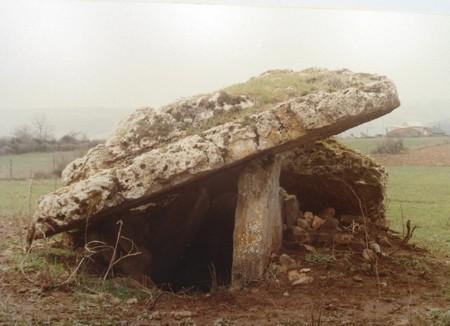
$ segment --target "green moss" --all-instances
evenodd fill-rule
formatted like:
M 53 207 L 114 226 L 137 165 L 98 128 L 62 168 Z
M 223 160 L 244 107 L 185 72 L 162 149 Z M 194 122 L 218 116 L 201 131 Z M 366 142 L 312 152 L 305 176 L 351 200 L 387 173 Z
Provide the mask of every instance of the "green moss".
M 294 72 L 285 70 L 271 72 L 250 80 L 244 83 L 233 85 L 223 90 L 231 95 L 237 95 L 246 94 L 255 99 L 257 108 L 261 108 L 270 105 L 288 100 L 290 98 L 303 96 L 308 94 L 321 88 L 325 90 L 331 90 L 330 87 L 322 87 L 323 76 L 313 70 L 298 72 Z
M 330 91 L 336 90 L 336 86 L 327 79 L 328 75 L 316 70 L 308 70 L 299 72 L 295 72 L 287 70 L 279 70 L 264 74 L 256 78 L 252 78 L 246 82 L 233 85 L 220 90 L 221 94 L 224 94 L 233 96 L 248 95 L 255 101 L 255 106 L 241 110 L 233 110 L 216 113 L 214 117 L 206 120 L 198 126 L 187 130 L 185 134 L 192 135 L 204 131 L 216 126 L 226 123 L 244 119 L 244 125 L 252 124 L 251 119 L 246 119 L 251 115 L 295 97 L 305 96 L 319 89 Z
M 213 117 L 203 121 L 202 123 L 195 127 L 190 128 L 186 130 L 186 134 L 189 135 L 197 134 L 201 132 L 212 128 L 226 123 L 248 118 L 248 116 L 256 112 L 255 108 L 248 108 L 250 109 L 224 111 L 218 114 L 215 114 Z
M 326 254 L 318 253 L 309 253 L 305 255 L 305 261 L 308 263 L 315 265 L 326 265 L 334 262 L 335 260 L 335 258 L 330 255 Z

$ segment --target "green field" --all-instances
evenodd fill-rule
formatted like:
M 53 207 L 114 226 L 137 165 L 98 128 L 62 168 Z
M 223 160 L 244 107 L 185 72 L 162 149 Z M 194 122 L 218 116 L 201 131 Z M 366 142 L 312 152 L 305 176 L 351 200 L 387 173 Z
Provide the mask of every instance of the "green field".
M 414 239 L 419 243 L 429 249 L 434 253 L 450 256 L 450 167 L 421 167 L 404 166 L 400 167 L 387 167 L 390 175 L 388 189 L 388 199 L 387 206 L 392 228 L 402 232 L 402 209 L 405 223 L 409 218 L 413 225 L 417 225 L 418 228 Z
M 53 152 L 39 152 L 10 155 L 0 155 L 0 178 L 10 178 L 11 174 L 13 178 L 29 178 L 31 174 L 38 176 L 48 176 L 55 170 L 61 170 L 63 166 L 67 165 L 69 162 L 82 155 L 81 151 L 75 150 L 77 151 Z
M 387 212 L 393 229 L 402 232 L 402 210 L 405 223 L 408 218 L 418 227 L 413 241 L 429 249 L 436 254 L 449 255 L 450 249 L 450 167 L 418 167 L 404 166 L 402 167 L 387 167 L 390 175 L 388 189 Z M 1 215 L 11 215 L 28 212 L 28 193 L 29 183 L 25 180 L 0 180 L 0 209 Z M 53 190 L 61 184 L 58 180 L 55 184 L 55 180 L 34 180 L 32 187 L 31 208 L 34 208 L 39 197 L 44 194 Z
M 36 207 L 39 197 L 54 190 L 61 185 L 60 180 L 52 179 L 36 179 L 31 184 L 31 195 L 29 200 L 30 181 L 26 180 L 0 180 L 0 216 L 22 214 L 28 214 L 30 210 L 32 211 Z
M 378 145 L 383 141 L 383 137 L 376 137 L 374 138 L 339 138 L 339 141 L 348 146 L 361 152 L 366 154 L 370 153 L 377 148 Z M 438 137 L 416 137 L 402 138 L 405 148 L 411 150 L 447 143 L 450 143 L 450 136 L 442 136 Z

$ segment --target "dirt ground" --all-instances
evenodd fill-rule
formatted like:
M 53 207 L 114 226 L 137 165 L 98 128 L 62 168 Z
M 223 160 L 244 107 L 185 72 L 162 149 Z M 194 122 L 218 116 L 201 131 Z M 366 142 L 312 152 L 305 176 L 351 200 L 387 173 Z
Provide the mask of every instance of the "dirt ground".
M 298 268 L 311 268 L 310 274 L 315 280 L 310 284 L 291 286 L 285 273 L 269 274 L 264 282 L 249 285 L 246 289 L 233 291 L 225 288 L 219 288 L 210 293 L 187 292 L 175 294 L 154 289 L 144 289 L 135 283 L 119 278 L 108 282 L 108 288 L 101 286 L 101 278 L 93 283 L 79 281 L 56 287 L 48 286 L 44 266 L 21 273 L 17 263 L 21 245 L 17 241 L 17 223 L 9 222 L 0 229 L 0 236 L 3 241 L 0 253 L 0 325 L 7 325 L 381 325 L 447 325 L 438 322 L 443 319 L 442 314 L 450 308 L 450 261 L 437 260 L 424 251 L 413 248 L 399 250 L 388 257 L 380 257 L 375 270 L 370 267 L 359 252 L 347 247 L 336 248 L 333 259 L 330 249 L 318 249 L 313 253 L 302 246 L 283 250 L 301 264 Z M 55 257 L 49 254 L 45 263 L 51 266 L 55 261 Z M 75 267 L 75 262 L 70 262 L 66 267 L 69 271 Z M 385 251 L 395 251 L 398 247 L 394 244 Z M 39 284 L 31 284 L 26 278 L 36 280 Z
M 390 166 L 400 166 L 404 165 L 415 166 L 450 166 L 450 144 L 442 144 L 440 145 L 432 146 L 408 151 L 408 152 L 400 154 L 395 155 L 385 154 L 371 154 L 371 156 L 378 162 L 383 165 Z

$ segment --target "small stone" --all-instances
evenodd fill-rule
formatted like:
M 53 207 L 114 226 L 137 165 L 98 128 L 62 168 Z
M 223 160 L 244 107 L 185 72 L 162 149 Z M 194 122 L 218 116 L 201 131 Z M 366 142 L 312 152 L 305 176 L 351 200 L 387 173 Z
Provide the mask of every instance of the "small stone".
M 295 240 L 301 243 L 306 243 L 311 242 L 311 235 L 307 231 L 302 228 L 298 226 L 296 226 L 292 228 L 292 235 L 294 236 Z
M 297 285 L 310 284 L 314 281 L 314 277 L 304 274 L 300 274 L 300 278 L 291 283 L 293 284 L 291 285 Z
M 375 262 L 375 261 L 377 258 L 376 253 L 371 249 L 364 249 L 362 253 L 363 258 L 369 262 Z
M 338 233 L 333 236 L 333 239 L 336 244 L 347 245 L 345 244 L 349 244 L 353 241 L 353 237 L 354 238 L 352 234 L 340 233 Z
M 302 218 L 298 218 L 296 223 L 298 227 L 300 227 L 305 230 L 310 229 L 311 225 L 306 219 Z
M 312 246 L 307 244 L 303 244 L 304 247 L 307 251 L 315 253 L 316 251 L 315 247 Z
M 180 324 L 180 325 L 187 326 L 195 326 L 197 325 L 195 321 L 191 318 L 185 318 L 187 319 L 183 319 L 181 323 Z
M 332 219 L 334 218 L 336 213 L 335 209 L 331 207 L 328 207 L 324 209 L 317 215 L 323 219 L 327 220 L 328 219 Z
M 115 305 L 117 305 L 121 303 L 121 300 L 118 298 L 113 296 L 111 299 L 111 303 Z
M 193 317 L 193 313 L 190 311 L 173 311 L 171 314 L 174 319 L 179 320 Z
M 300 273 L 307 273 L 311 272 L 311 269 L 309 268 L 302 268 L 301 270 L 300 268 Z
M 213 326 L 227 326 L 235 324 L 233 322 L 233 321 L 227 318 L 218 318 L 213 322 Z
M 138 303 L 138 302 L 137 298 L 129 298 L 131 299 L 127 299 L 126 302 L 129 306 L 130 305 Z
M 291 281 L 291 283 L 299 279 L 300 277 L 300 273 L 296 270 L 292 270 L 288 272 L 288 279 L 290 283 Z
M 305 229 L 304 229 L 299 226 L 295 226 L 290 230 L 292 230 L 292 234 L 296 236 L 302 235 L 306 232 Z
M 363 278 L 361 276 L 355 275 L 352 279 L 356 282 L 363 282 Z
M 374 241 L 371 241 L 369 244 L 369 248 L 373 250 L 376 254 L 380 254 L 381 256 L 382 252 L 380 245 Z
M 319 229 L 325 222 L 326 221 L 318 216 L 315 216 L 314 215 L 313 220 L 311 224 L 312 224 L 312 229 L 315 230 Z
M 288 270 L 296 269 L 297 267 L 297 262 L 288 255 L 286 254 L 282 254 L 279 258 L 280 264 Z
M 314 214 L 312 212 L 308 211 L 307 210 L 304 214 L 304 219 L 306 219 L 309 223 L 313 223 L 312 222 L 314 218 Z
M 283 296 L 288 297 L 290 296 L 289 291 L 288 293 L 287 291 L 283 293 Z
M 288 272 L 288 279 L 291 284 L 295 286 L 296 285 L 307 284 L 312 283 L 314 278 L 313 277 L 308 275 L 305 273 L 299 273 L 299 272 L 295 270 L 291 270 L 293 271 Z
M 331 230 L 335 230 L 338 229 L 339 225 L 339 220 L 338 220 L 335 218 L 331 217 L 331 218 L 324 219 L 324 222 L 322 226 L 321 225 L 321 229 Z
M 283 268 L 285 273 L 287 270 L 281 265 L 277 262 L 273 262 L 271 263 L 270 263 L 266 270 L 266 273 L 272 273 L 276 274 L 283 273 Z
M 158 321 L 162 319 L 162 315 L 161 312 L 157 311 L 152 312 L 149 316 L 150 321 L 151 320 L 156 320 L 154 321 L 158 320 Z
M 28 289 L 26 288 L 19 288 L 21 289 L 17 290 L 17 293 L 24 293 L 28 291 Z

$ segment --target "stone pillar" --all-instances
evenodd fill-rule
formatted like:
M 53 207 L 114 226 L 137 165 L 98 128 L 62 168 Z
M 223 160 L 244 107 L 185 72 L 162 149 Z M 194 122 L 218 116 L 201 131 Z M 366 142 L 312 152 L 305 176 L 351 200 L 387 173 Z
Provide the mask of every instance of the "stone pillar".
M 278 158 L 270 157 L 252 162 L 241 172 L 238 182 L 238 195 L 235 216 L 235 223 L 233 245 L 232 287 L 240 287 L 248 282 L 261 279 L 270 261 L 271 254 L 278 251 L 282 244 L 282 220 L 279 196 L 280 162 Z

